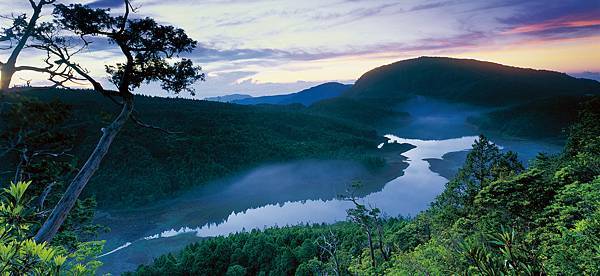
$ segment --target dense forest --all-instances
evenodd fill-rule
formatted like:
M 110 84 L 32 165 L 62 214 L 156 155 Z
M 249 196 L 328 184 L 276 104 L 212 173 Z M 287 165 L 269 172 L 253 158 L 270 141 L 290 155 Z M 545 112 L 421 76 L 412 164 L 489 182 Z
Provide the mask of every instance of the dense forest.
M 102 167 L 85 191 L 87 195 L 94 195 L 101 206 L 108 207 L 120 206 L 124 207 L 146 203 L 236 172 L 263 163 L 306 158 L 338 158 L 359 160 L 372 169 L 384 166 L 383 159 L 374 153 L 375 145 L 382 140 L 374 130 L 345 121 L 308 112 L 299 106 L 246 106 L 204 101 L 137 96 L 137 110 L 142 118 L 166 129 L 172 133 L 142 128 L 133 123 L 127 124 L 104 162 Z M 40 108 L 50 109 L 54 106 L 61 106 L 62 113 L 49 132 L 53 135 L 60 135 L 63 149 L 72 149 L 70 153 L 75 156 L 88 156 L 102 127 L 118 107 L 101 96 L 86 90 L 77 91 L 47 90 L 22 91 L 21 96 L 27 97 Z M 4 117 L 13 128 L 30 129 L 32 120 L 14 121 L 12 117 Z M 6 171 L 11 171 L 20 158 L 9 154 L 10 159 L 0 161 Z M 5 179 L 13 176 L 4 174 Z
M 212 238 L 189 246 L 181 252 L 160 257 L 153 264 L 140 266 L 132 275 L 194 275 L 344 275 L 349 274 L 372 275 L 388 274 L 397 275 L 445 275 L 449 274 L 522 275 L 594 275 L 600 273 L 600 208 L 600 99 L 596 98 L 587 102 L 580 113 L 576 124 L 571 127 L 567 144 L 560 154 L 553 155 L 539 154 L 528 168 L 524 168 L 513 152 L 503 152 L 482 135 L 474 144 L 458 174 L 446 184 L 445 191 L 436 198 L 429 209 L 413 218 L 387 218 L 368 204 L 355 201 L 355 208 L 348 210 L 348 221 L 331 225 L 303 225 L 240 233 L 225 237 Z

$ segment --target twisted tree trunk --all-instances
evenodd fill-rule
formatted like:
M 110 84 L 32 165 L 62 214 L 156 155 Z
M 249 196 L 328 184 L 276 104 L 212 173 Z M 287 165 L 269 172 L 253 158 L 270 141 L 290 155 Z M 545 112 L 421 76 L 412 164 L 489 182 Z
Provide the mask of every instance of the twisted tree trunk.
M 34 11 L 30 19 L 22 36 L 17 44 L 14 48 L 10 56 L 6 62 L 1 65 L 0 70 L 0 91 L 6 91 L 9 87 L 13 76 L 16 71 L 16 62 L 19 55 L 24 48 L 28 39 L 32 34 L 35 28 L 37 20 L 39 19 L 43 5 L 47 2 L 41 2 L 37 5 L 32 5 Z
M 102 135 L 93 152 L 75 177 L 72 181 L 62 197 L 55 207 L 50 215 L 38 231 L 34 238 L 37 243 L 49 242 L 56 234 L 72 208 L 84 188 L 98 168 L 114 139 L 130 117 L 133 110 L 133 97 L 128 97 L 124 102 L 120 113 L 108 127 L 102 128 Z

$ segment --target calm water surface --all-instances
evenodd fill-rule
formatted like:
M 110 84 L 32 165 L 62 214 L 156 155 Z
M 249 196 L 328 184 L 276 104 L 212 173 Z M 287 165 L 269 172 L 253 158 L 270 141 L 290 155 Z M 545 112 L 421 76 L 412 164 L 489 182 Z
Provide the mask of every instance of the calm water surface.
M 197 193 L 192 193 L 169 203 L 146 210 L 138 210 L 108 216 L 104 221 L 112 230 L 107 237 L 107 252 L 99 258 L 105 263 L 101 271 L 116 273 L 133 269 L 141 263 L 147 263 L 159 255 L 179 249 L 192 242 L 202 238 L 229 234 L 252 229 L 308 223 L 332 223 L 346 219 L 346 210 L 352 207 L 351 203 L 337 199 L 336 195 L 342 194 L 349 180 L 365 174 L 364 168 L 352 162 L 336 161 L 319 161 L 315 162 L 295 162 L 259 168 L 233 180 L 223 190 L 223 182 L 215 188 L 208 187 Z M 444 153 L 467 150 L 477 137 L 471 136 L 441 140 L 404 139 L 387 134 L 388 143 L 407 143 L 417 147 L 403 153 L 408 164 L 403 175 L 388 182 L 377 190 L 362 197 L 360 201 L 379 208 L 388 216 L 413 215 L 427 208 L 432 199 L 441 192 L 447 179 L 431 171 L 425 158 L 441 158 Z M 250 208 L 240 208 L 247 200 L 261 202 Z M 290 196 L 298 198 L 298 192 L 302 198 L 295 200 L 287 200 Z M 383 143 L 379 148 L 387 146 Z
M 111 232 L 101 237 L 107 240 L 106 251 L 99 259 L 104 263 L 100 272 L 117 274 L 126 271 L 134 270 L 138 265 L 151 262 L 154 258 L 166 253 L 180 250 L 188 244 L 204 238 L 275 226 L 295 225 L 306 223 L 332 223 L 346 219 L 346 209 L 353 207 L 351 203 L 337 199 L 354 179 L 367 180 L 367 189 L 360 192 L 362 202 L 381 209 L 386 216 L 413 215 L 426 209 L 433 199 L 441 193 L 447 180 L 439 174 L 449 176 L 461 165 L 477 134 L 477 129 L 465 122 L 466 118 L 481 111 L 468 107 L 417 98 L 402 108 L 414 116 L 413 121 L 400 127 L 388 127 L 381 131 L 385 133 L 402 133 L 403 138 L 393 135 L 386 135 L 387 141 L 377 147 L 383 150 L 389 143 L 407 143 L 416 147 L 403 153 L 405 163 L 393 167 L 397 172 L 383 180 L 356 162 L 344 161 L 299 161 L 261 166 L 240 175 L 197 188 L 170 200 L 154 204 L 150 207 L 126 211 L 105 212 L 97 221 L 111 228 Z M 506 150 L 516 151 L 524 162 L 534 157 L 539 152 L 555 153 L 561 146 L 544 142 L 496 137 L 492 135 L 490 139 Z

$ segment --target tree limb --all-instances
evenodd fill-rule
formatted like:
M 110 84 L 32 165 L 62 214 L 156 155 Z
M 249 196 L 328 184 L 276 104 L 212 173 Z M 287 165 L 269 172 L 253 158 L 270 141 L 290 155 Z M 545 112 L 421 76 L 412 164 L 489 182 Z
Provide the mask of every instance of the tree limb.
M 45 201 L 47 197 L 51 191 L 54 185 L 56 185 L 56 181 L 53 181 L 53 182 L 47 185 L 41 194 L 38 199 L 38 210 L 43 210 L 43 208 Z
M 133 122 L 137 124 L 138 126 L 151 129 L 158 130 L 167 134 L 173 135 L 174 134 L 181 134 L 184 132 L 176 132 L 168 130 L 163 128 L 148 124 L 144 123 L 138 119 L 135 115 L 132 114 L 130 118 L 131 118 Z

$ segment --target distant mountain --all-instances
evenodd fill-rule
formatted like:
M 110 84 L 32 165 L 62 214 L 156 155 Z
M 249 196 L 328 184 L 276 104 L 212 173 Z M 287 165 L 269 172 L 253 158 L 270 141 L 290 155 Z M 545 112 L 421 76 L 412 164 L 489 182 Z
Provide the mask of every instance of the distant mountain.
M 600 72 L 596 72 L 586 71 L 585 72 L 577 73 L 571 73 L 570 75 L 577 78 L 582 78 L 589 79 L 593 80 L 600 81 Z
M 388 103 L 399 102 L 413 95 L 420 95 L 445 100 L 485 106 L 502 106 L 521 103 L 532 100 L 556 96 L 573 96 L 600 93 L 600 83 L 593 80 L 575 78 L 563 73 L 550 71 L 519 68 L 494 63 L 468 59 L 460 59 L 440 57 L 422 57 L 413 59 L 404 60 L 374 69 L 362 75 L 352 88 L 342 96 L 358 99 L 383 100 Z
M 308 106 L 318 101 L 333 98 L 339 96 L 344 92 L 349 89 L 352 85 L 343 84 L 335 82 L 329 82 L 303 90 L 299 92 L 290 94 L 269 96 L 255 97 L 231 101 L 234 103 L 247 105 L 264 104 L 274 104 L 278 105 L 295 104 L 300 104 Z
M 243 94 L 232 94 L 228 95 L 212 97 L 208 97 L 203 99 L 209 101 L 222 102 L 232 102 L 238 100 L 246 99 L 248 98 L 252 98 L 252 96 L 251 95 Z

